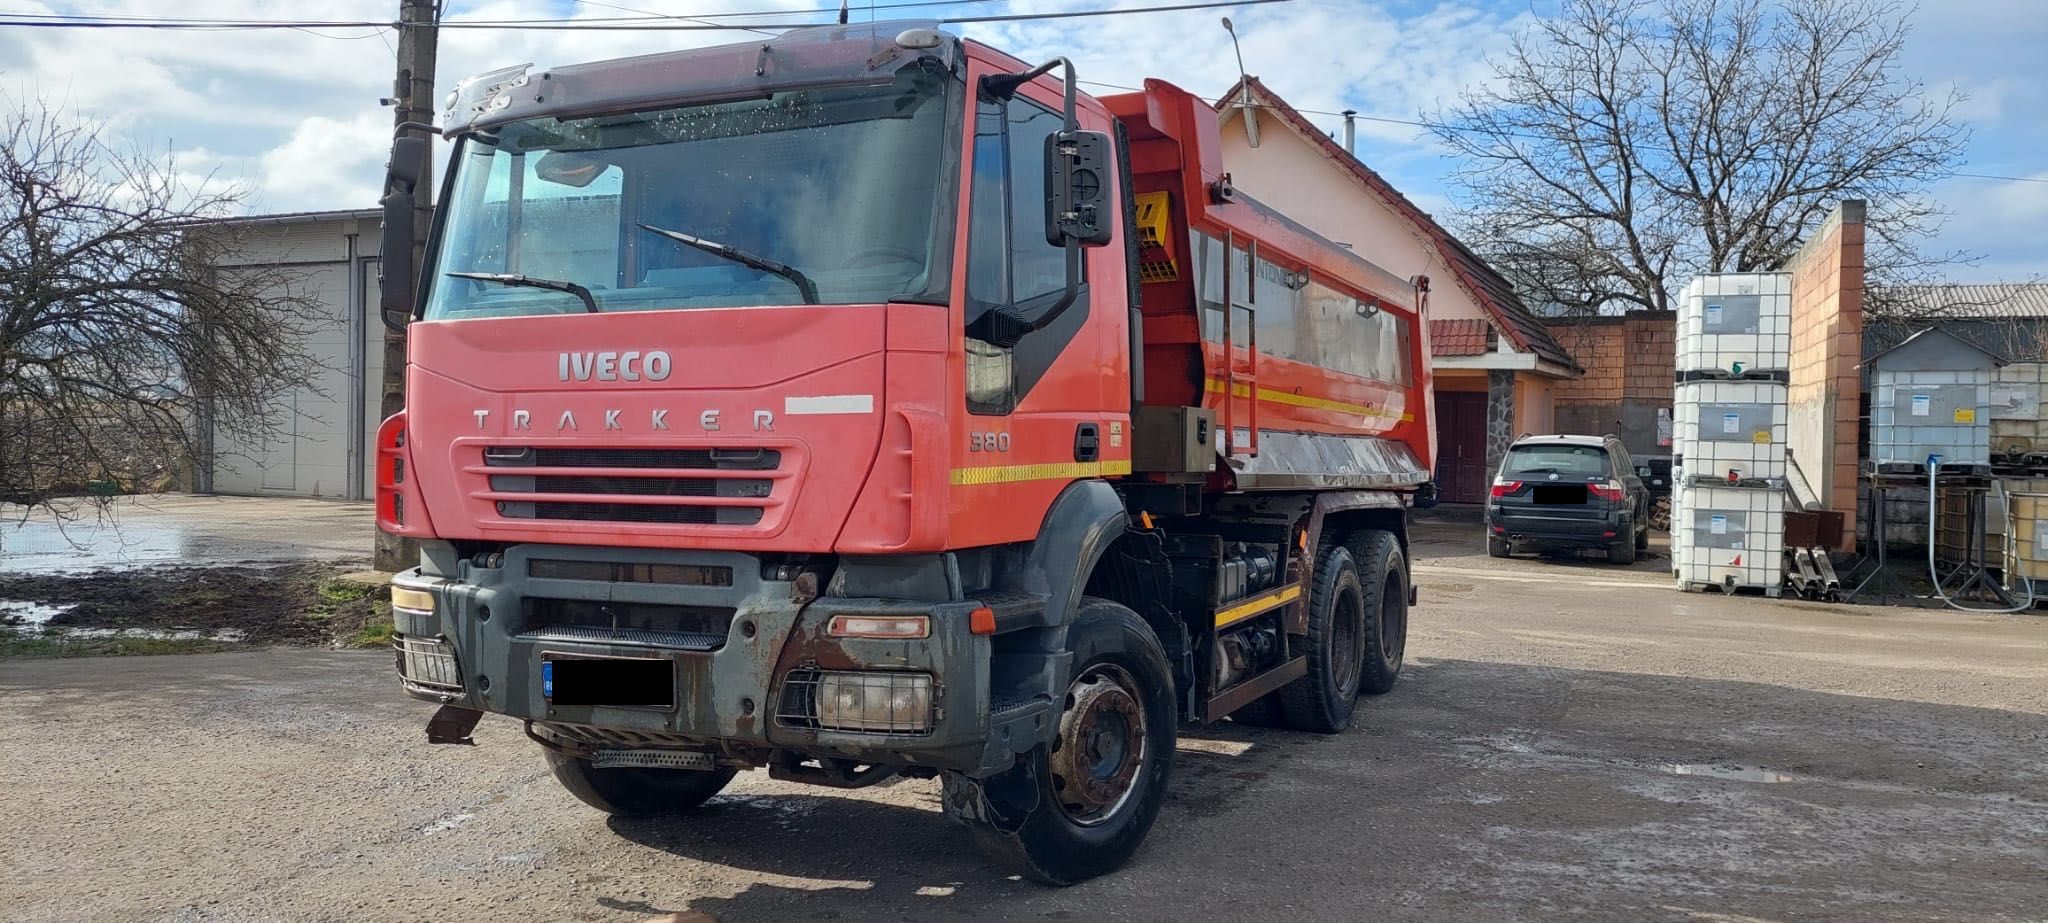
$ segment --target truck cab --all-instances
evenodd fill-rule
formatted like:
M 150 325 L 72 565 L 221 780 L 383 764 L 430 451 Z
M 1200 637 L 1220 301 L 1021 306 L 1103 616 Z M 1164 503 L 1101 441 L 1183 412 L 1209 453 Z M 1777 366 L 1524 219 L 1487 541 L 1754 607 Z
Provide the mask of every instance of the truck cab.
M 423 263 L 387 247 L 386 302 L 411 305 L 407 407 L 379 435 L 379 526 L 421 540 L 420 564 L 393 579 L 399 677 L 410 695 L 442 704 L 429 737 L 463 741 L 484 712 L 519 719 L 572 794 L 612 814 L 682 812 L 717 793 L 740 768 L 844 788 L 904 775 L 942 777 L 949 809 L 991 853 L 1038 880 L 1066 884 L 1118 866 L 1137 848 L 1164 798 L 1177 723 L 1255 709 L 1275 722 L 1339 730 L 1361 689 L 1384 692 L 1398 672 L 1409 602 L 1400 509 L 1425 489 L 1430 447 L 1428 384 L 1419 288 L 1232 196 L 1213 168 L 1214 110 L 1171 86 L 1102 101 L 1080 93 L 1064 61 L 1035 66 L 916 22 L 798 30 L 772 40 L 546 70 L 514 67 L 460 83 L 439 126 L 454 146 Z M 1370 324 L 1383 348 L 1328 375 L 1312 356 L 1257 346 L 1256 296 L 1276 318 L 1303 316 L 1318 291 L 1330 325 Z M 1295 401 L 1267 400 L 1259 376 L 1291 386 Z M 393 156 L 399 179 L 426 172 Z

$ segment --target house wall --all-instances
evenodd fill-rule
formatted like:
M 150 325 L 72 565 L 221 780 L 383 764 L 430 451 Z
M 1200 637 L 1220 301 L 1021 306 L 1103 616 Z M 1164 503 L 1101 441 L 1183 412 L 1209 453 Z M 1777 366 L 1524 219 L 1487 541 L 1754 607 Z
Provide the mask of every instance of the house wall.
M 1555 412 L 1556 380 L 1530 372 L 1517 372 L 1515 381 L 1513 424 L 1516 436 L 1524 433 L 1541 434 L 1556 432 Z
M 1792 273 L 1791 348 L 1788 387 L 1788 444 L 1805 478 L 1829 508 L 1845 514 L 1843 550 L 1853 549 L 1858 502 L 1858 437 L 1862 388 L 1858 378 L 1862 346 L 1865 251 L 1864 202 L 1846 199 L 1825 221 L 1787 268 Z
M 1382 200 L 1365 190 L 1349 171 L 1271 116 L 1262 117 L 1259 148 L 1249 146 L 1243 119 L 1233 114 L 1221 124 L 1222 162 L 1236 188 L 1328 238 L 1350 246 L 1355 253 L 1400 276 L 1428 275 L 1435 282 L 1430 293 L 1430 317 L 1440 319 L 1488 317 L 1473 295 L 1461 286 L 1435 246 L 1415 232 L 1410 222 Z
M 1669 455 L 1669 424 L 1674 395 L 1676 314 L 1670 311 L 1632 311 L 1622 316 L 1561 320 L 1547 325 L 1552 335 L 1586 371 L 1581 377 L 1555 382 L 1556 431 L 1597 435 L 1614 433 L 1634 455 Z

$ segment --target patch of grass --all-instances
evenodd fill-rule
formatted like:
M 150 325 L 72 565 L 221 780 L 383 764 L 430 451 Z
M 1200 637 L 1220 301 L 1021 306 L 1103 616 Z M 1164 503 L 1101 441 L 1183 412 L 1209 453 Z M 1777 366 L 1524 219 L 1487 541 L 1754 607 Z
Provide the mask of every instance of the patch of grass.
M 328 579 L 319 583 L 316 589 L 317 596 L 324 602 L 336 604 L 345 603 L 368 598 L 379 591 L 380 587 L 356 581 L 339 579 Z
M 35 633 L 0 631 L 0 658 L 43 658 L 152 655 L 206 653 L 236 649 L 236 643 L 202 639 L 172 639 L 137 637 L 105 637 L 81 638 Z
M 381 619 L 373 619 L 362 626 L 358 632 L 348 640 L 348 645 L 357 648 L 389 648 L 392 644 L 396 628 L 386 612 Z

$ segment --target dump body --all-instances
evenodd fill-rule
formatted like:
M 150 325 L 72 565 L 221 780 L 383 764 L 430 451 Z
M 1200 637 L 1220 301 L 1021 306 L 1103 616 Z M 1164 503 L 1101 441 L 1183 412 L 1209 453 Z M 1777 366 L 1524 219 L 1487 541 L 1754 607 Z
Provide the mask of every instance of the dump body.
M 1006 773 L 1060 772 L 1054 737 L 1144 702 L 1186 718 L 1215 719 L 1310 675 L 1310 582 L 1322 560 L 1370 576 L 1389 627 L 1375 652 L 1352 651 L 1345 716 L 1362 675 L 1392 684 L 1409 602 L 1402 509 L 1425 491 L 1433 453 L 1423 291 L 1230 189 L 1212 108 L 1167 83 L 1098 101 L 1000 52 L 906 23 L 798 31 L 770 41 L 542 71 L 515 69 L 464 82 L 443 122 L 455 145 L 411 331 L 408 407 L 379 432 L 379 526 L 422 539 L 422 563 L 394 580 L 400 673 L 408 691 L 464 714 L 512 715 L 555 756 L 588 767 L 762 766 L 787 777 L 850 786 L 900 771 L 947 772 L 973 786 Z M 1078 648 L 1106 604 L 1135 614 L 1122 631 L 1173 671 L 1112 694 Z

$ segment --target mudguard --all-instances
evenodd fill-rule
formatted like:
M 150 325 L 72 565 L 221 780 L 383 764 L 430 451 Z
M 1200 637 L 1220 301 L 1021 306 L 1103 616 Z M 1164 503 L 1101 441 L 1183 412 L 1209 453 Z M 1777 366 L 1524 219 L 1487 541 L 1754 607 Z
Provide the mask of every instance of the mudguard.
M 1012 576 L 1020 591 L 1045 594 L 1045 610 L 1035 619 L 1020 621 L 1018 627 L 1061 627 L 1070 623 L 1080 603 L 1088 578 L 1098 561 L 1128 526 L 1129 518 L 1120 495 L 1105 481 L 1087 480 L 1071 483 L 1051 504 L 1037 538 L 1030 544 L 1021 572 Z

